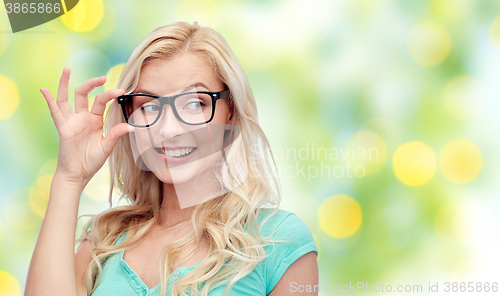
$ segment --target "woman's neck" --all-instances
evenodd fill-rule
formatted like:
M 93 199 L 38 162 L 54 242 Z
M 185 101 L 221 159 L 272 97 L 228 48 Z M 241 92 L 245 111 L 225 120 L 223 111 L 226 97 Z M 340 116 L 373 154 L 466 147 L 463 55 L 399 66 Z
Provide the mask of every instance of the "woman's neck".
M 160 217 L 158 221 L 158 226 L 162 229 L 170 228 L 174 227 L 180 223 L 191 220 L 191 215 L 195 207 L 192 207 L 181 209 L 174 185 L 172 184 L 163 183 L 162 188 L 163 196 L 160 208 Z

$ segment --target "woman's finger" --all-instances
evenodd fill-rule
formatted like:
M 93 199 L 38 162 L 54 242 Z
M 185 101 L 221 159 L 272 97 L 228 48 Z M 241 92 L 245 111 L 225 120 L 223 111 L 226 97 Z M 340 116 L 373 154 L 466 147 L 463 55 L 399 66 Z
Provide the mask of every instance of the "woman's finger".
M 124 90 L 117 89 L 113 89 L 105 92 L 97 96 L 96 97 L 92 106 L 91 113 L 96 115 L 103 116 L 106 106 L 107 103 L 112 100 L 125 93 Z
M 110 155 L 115 145 L 122 136 L 126 134 L 135 130 L 135 128 L 127 123 L 121 123 L 116 125 L 112 128 L 111 129 L 103 140 L 102 142 L 102 146 L 104 153 L 108 156 Z
M 59 107 L 59 109 L 65 118 L 67 120 L 73 113 L 73 111 L 68 101 L 68 86 L 69 82 L 70 70 L 69 68 L 65 67 L 61 76 L 58 89 L 57 100 L 57 104 Z
M 96 87 L 100 86 L 104 84 L 106 80 L 105 75 L 100 77 L 92 78 L 81 85 L 75 89 L 75 112 L 80 113 L 84 112 L 88 112 L 88 94 Z
M 66 123 L 66 121 L 51 93 L 45 88 L 41 88 L 40 90 L 44 97 L 47 103 L 52 117 L 55 125 L 58 130 Z

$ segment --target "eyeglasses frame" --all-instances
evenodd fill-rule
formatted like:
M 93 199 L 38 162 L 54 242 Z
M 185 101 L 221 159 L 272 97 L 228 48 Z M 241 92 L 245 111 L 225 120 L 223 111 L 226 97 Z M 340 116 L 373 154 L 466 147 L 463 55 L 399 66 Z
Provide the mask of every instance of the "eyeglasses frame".
M 189 125 L 199 125 L 208 123 L 212 121 L 215 113 L 216 101 L 222 99 L 226 99 L 230 97 L 230 91 L 227 87 L 223 90 L 218 92 L 204 91 L 189 92 L 185 93 L 178 94 L 171 96 L 161 96 L 149 94 L 143 94 L 139 93 L 135 94 L 128 94 L 117 97 L 117 102 L 121 105 L 123 114 L 125 119 L 127 123 L 135 127 L 149 127 L 153 125 L 158 121 L 162 114 L 163 108 L 166 104 L 170 105 L 177 119 L 178 119 L 183 123 Z M 174 103 L 177 98 L 184 95 L 191 94 L 197 94 L 195 93 L 209 94 L 212 100 L 212 110 L 210 118 L 207 121 L 199 123 L 189 123 L 183 120 L 178 113 Z M 146 96 L 157 99 L 160 103 L 160 108 L 159 113 L 155 121 L 150 124 L 146 125 L 137 125 L 130 123 L 127 115 L 126 104 L 127 99 L 131 98 L 138 95 L 142 96 Z

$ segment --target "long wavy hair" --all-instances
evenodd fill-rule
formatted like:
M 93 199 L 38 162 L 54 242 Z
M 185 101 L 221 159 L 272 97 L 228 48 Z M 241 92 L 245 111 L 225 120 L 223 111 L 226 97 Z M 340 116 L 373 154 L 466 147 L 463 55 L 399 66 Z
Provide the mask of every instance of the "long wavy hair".
M 193 270 L 175 282 L 172 287 L 172 295 L 204 295 L 217 286 L 227 283 L 226 294 L 234 283 L 251 272 L 266 255 L 263 247 L 270 242 L 270 238 L 260 237 L 257 218 L 266 206 L 274 209 L 264 222 L 277 211 L 281 198 L 281 191 L 274 159 L 267 138 L 259 125 L 256 104 L 246 76 L 224 38 L 214 30 L 194 23 L 178 22 L 155 29 L 134 49 L 120 76 L 118 88 L 125 89 L 125 93 L 131 93 L 137 86 L 142 67 L 146 64 L 156 60 L 174 58 L 177 54 L 192 53 L 205 58 L 211 65 L 218 79 L 229 88 L 231 95 L 228 103 L 233 116 L 233 124 L 239 128 L 242 140 L 234 143 L 231 152 L 227 154 L 227 172 L 222 180 L 227 184 L 241 184 L 227 193 L 196 206 L 191 217 L 193 231 L 184 237 L 169 244 L 163 249 L 160 267 L 160 295 L 166 295 L 168 278 L 178 266 L 177 258 L 179 253 L 186 250 L 192 256 L 199 242 L 204 238 L 208 243 L 208 254 Z M 91 217 L 84 227 L 82 235 L 76 242 L 90 240 L 92 260 L 85 273 L 84 284 L 87 294 L 92 294 L 100 281 L 105 260 L 114 254 L 128 249 L 140 242 L 159 219 L 162 197 L 162 183 L 152 172 L 139 169 L 134 162 L 128 133 L 120 139 L 109 158 L 111 185 L 109 200 L 110 208 L 97 215 L 86 215 Z M 114 100 L 106 114 L 105 133 L 114 125 L 125 122 L 119 104 Z M 112 191 L 116 191 L 129 203 L 124 206 L 112 207 Z M 243 183 L 231 179 L 242 175 L 242 169 L 248 170 L 248 175 Z M 127 230 L 125 241 L 115 245 L 117 240 Z

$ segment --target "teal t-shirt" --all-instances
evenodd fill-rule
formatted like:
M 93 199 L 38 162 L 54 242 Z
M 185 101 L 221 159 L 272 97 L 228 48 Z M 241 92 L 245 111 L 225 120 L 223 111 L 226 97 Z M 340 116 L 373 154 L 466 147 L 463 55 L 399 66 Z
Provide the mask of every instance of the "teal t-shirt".
M 267 237 L 272 234 L 271 238 L 277 240 L 287 240 L 283 243 L 276 242 L 264 247 L 266 254 L 271 254 L 254 268 L 252 272 L 234 284 L 227 296 L 267 295 L 272 291 L 290 265 L 302 256 L 312 251 L 318 255 L 318 250 L 308 226 L 296 215 L 285 210 L 280 210 L 268 220 L 261 229 L 261 235 Z M 154 296 L 159 295 L 160 285 L 149 289 L 123 259 L 123 251 L 109 257 L 105 262 L 101 279 L 92 296 L 103 296 L 116 295 L 125 296 L 129 295 Z M 189 267 L 185 266 L 176 269 L 167 284 L 167 295 L 170 295 L 170 288 L 175 281 L 195 268 L 199 263 Z M 208 296 L 223 295 L 226 284 L 224 284 L 210 291 Z M 266 211 L 258 217 L 258 222 L 262 221 L 269 211 Z M 121 243 L 126 235 L 126 231 L 116 242 Z

